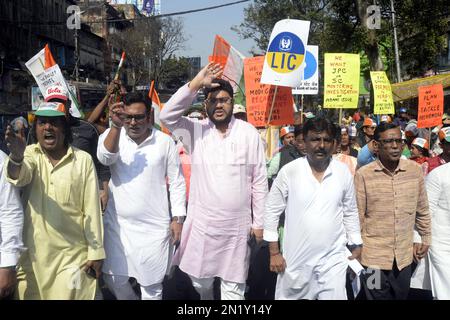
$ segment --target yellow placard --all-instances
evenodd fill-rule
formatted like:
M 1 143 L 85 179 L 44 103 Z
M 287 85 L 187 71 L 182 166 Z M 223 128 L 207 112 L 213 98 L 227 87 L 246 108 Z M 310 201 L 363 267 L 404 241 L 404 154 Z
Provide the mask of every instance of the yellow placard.
M 395 114 L 395 109 L 393 101 L 391 86 L 389 80 L 386 75 L 385 71 L 371 71 L 370 74 L 372 84 L 374 91 L 374 114 Z
M 325 65 L 324 98 L 324 108 L 357 108 L 358 104 L 359 96 L 360 64 L 360 58 L 358 54 L 334 53 L 325 53 L 324 65 Z

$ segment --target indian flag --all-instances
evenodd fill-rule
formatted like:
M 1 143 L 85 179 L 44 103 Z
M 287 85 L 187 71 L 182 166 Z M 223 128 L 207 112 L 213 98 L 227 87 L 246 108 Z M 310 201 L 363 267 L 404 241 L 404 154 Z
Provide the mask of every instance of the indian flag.
M 245 56 L 228 43 L 225 39 L 218 35 L 216 35 L 212 57 L 211 55 L 208 61 L 218 63 L 224 68 L 223 77 L 224 79 L 229 81 L 233 87 L 235 95 L 235 103 L 245 105 L 245 99 L 244 68 L 244 62 Z
M 29 60 L 25 64 L 28 69 L 34 78 L 45 98 L 46 96 L 46 90 L 49 86 L 58 84 L 64 86 L 69 93 L 71 102 L 70 112 L 72 116 L 79 118 L 85 117 L 80 109 L 78 101 L 76 97 L 76 93 L 72 91 L 63 76 L 58 64 L 55 61 L 47 44 L 45 47 Z
M 160 101 L 158 94 L 155 88 L 155 84 L 152 80 L 150 87 L 148 95 L 152 102 L 152 107 L 154 111 L 154 127 L 161 131 L 166 132 L 164 133 L 170 134 L 168 130 L 163 126 L 161 125 L 160 116 L 159 118 L 160 112 L 163 106 L 161 102 Z

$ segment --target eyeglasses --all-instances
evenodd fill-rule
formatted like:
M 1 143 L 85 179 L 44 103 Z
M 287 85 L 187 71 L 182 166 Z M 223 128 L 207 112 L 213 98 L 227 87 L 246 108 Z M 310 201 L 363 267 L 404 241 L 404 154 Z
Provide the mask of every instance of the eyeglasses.
M 380 139 L 379 142 L 381 142 L 383 144 L 387 145 L 391 145 L 395 142 L 397 144 L 404 144 L 404 140 L 402 139 Z
M 146 119 L 147 115 L 148 114 L 134 114 L 136 115 L 123 114 L 121 117 L 123 121 L 127 123 L 131 123 L 133 118 L 135 121 L 136 122 L 142 122 Z
M 214 105 L 218 103 L 225 104 L 230 104 L 232 100 L 232 98 L 230 97 L 224 97 L 220 98 L 216 98 L 206 99 L 205 102 L 207 104 Z

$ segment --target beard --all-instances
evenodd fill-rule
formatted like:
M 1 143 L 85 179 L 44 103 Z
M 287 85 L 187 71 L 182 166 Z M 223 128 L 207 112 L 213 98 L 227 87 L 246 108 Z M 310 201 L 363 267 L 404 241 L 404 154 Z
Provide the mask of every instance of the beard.
M 208 117 L 215 125 L 216 126 L 223 125 L 227 125 L 231 121 L 232 113 L 226 114 L 226 117 L 222 119 L 218 119 L 214 118 L 214 114 L 215 110 L 211 110 L 207 109 L 207 113 Z

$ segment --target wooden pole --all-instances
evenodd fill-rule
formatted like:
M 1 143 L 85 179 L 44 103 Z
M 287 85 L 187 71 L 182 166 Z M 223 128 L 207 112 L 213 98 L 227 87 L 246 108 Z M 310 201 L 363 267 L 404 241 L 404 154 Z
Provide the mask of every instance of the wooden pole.
M 268 119 L 267 124 L 267 126 L 270 126 L 270 122 L 272 117 L 273 109 L 275 102 L 278 89 L 278 86 L 275 86 L 274 94 L 273 97 L 271 106 Z

